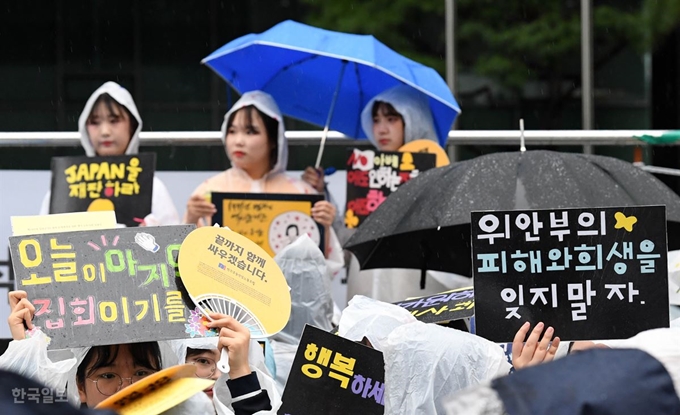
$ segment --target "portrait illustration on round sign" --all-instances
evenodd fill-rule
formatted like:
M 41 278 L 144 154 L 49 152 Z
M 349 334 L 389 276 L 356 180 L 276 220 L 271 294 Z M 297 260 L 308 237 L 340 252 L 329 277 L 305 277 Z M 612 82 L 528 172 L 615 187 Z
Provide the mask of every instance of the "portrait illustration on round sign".
M 308 215 L 299 211 L 289 211 L 279 215 L 272 220 L 268 233 L 269 237 L 269 244 L 272 250 L 275 254 L 294 241 L 301 235 L 306 234 L 318 245 L 320 242 L 320 234 L 317 223 Z

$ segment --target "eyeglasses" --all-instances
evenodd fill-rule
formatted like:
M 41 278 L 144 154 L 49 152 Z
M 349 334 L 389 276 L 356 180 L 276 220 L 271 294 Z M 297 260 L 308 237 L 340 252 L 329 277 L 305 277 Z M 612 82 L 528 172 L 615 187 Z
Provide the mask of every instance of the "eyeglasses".
M 156 372 L 155 371 L 147 370 L 139 370 L 131 377 L 122 377 L 116 373 L 108 372 L 97 375 L 96 379 L 87 378 L 93 382 L 94 382 L 98 391 L 103 395 L 110 396 L 121 390 L 123 387 L 123 381 L 128 380 L 132 384 Z
M 194 359 L 187 359 L 186 363 L 192 364 L 196 366 L 196 376 L 202 378 L 211 378 L 216 370 L 216 362 L 211 359 L 203 357 L 198 357 Z

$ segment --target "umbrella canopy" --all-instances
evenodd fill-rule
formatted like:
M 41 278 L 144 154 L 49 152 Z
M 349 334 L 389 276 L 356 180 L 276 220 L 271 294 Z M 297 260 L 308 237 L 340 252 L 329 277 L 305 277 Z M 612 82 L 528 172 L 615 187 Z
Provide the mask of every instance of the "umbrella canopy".
M 320 125 L 325 125 L 333 108 L 329 128 L 356 138 L 367 138 L 361 127 L 360 114 L 367 102 L 379 93 L 396 85 L 405 84 L 427 95 L 440 144 L 445 145 L 451 125 L 460 109 L 446 83 L 435 70 L 407 58 L 387 47 L 372 36 L 342 33 L 322 29 L 287 20 L 260 34 L 251 34 L 235 39 L 215 51 L 202 61 L 241 93 L 252 90 L 261 90 L 273 95 L 284 114 Z
M 471 276 L 470 211 L 486 210 L 545 209 L 645 205 L 666 205 L 669 250 L 680 248 L 680 197 L 652 175 L 624 161 L 610 157 L 545 151 L 496 153 L 426 171 L 402 186 L 374 211 L 347 242 L 346 247 L 355 254 L 362 269 L 379 268 L 408 268 L 438 270 Z

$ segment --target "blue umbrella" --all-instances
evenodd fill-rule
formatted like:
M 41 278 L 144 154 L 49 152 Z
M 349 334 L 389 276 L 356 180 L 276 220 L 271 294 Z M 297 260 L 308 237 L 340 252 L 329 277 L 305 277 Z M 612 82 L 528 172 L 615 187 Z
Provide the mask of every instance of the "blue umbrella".
M 245 35 L 226 44 L 202 60 L 239 92 L 262 90 L 272 95 L 276 100 L 284 114 L 316 124 L 325 126 L 325 133 L 329 128 L 356 138 L 367 138 L 361 127 L 360 113 L 369 100 L 384 90 L 403 83 L 412 87 L 428 96 L 440 145 L 445 145 L 452 124 L 460 109 L 446 83 L 435 70 L 407 58 L 387 47 L 372 36 L 342 33 L 322 29 L 287 20 L 262 33 Z

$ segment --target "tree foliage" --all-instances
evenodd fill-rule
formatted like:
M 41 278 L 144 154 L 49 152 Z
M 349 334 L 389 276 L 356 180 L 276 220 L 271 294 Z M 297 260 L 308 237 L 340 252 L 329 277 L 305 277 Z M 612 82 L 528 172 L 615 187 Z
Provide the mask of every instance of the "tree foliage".
M 457 21 L 457 60 L 460 71 L 466 71 L 490 78 L 519 96 L 527 80 L 542 80 L 549 82 L 551 95 L 557 97 L 574 91 L 561 91 L 564 80 L 580 80 L 580 0 L 455 0 Z M 346 0 L 301 0 L 308 5 L 309 12 L 305 20 L 310 24 L 333 30 L 374 35 L 390 47 L 411 58 L 436 69 L 443 75 L 445 68 L 445 0 L 374 0 L 368 1 Z M 630 7 L 630 2 L 613 1 L 595 1 L 593 9 L 594 61 L 597 68 L 629 46 L 640 53 L 651 51 L 655 45 L 677 27 L 680 20 L 680 0 L 642 0 Z

